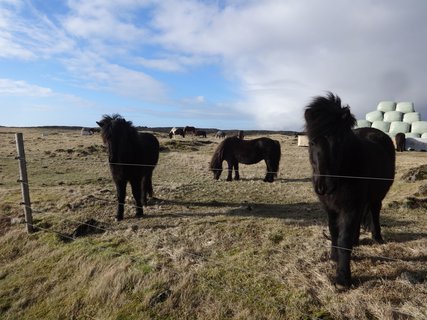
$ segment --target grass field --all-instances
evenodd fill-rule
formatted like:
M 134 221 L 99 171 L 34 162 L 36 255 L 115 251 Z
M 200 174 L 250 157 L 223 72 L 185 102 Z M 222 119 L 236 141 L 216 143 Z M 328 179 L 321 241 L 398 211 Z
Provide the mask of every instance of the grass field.
M 14 128 L 0 128 L 0 303 L 0 318 L 6 319 L 427 319 L 427 173 L 415 175 L 413 181 L 401 178 L 411 170 L 427 163 L 427 153 L 409 152 L 397 154 L 397 169 L 395 181 L 383 204 L 381 223 L 386 245 L 372 244 L 368 233 L 361 234 L 361 245 L 354 250 L 352 265 L 354 286 L 346 292 L 337 292 L 331 282 L 335 272 L 333 263 L 329 261 L 326 217 L 312 189 L 307 149 L 297 146 L 296 137 L 277 134 L 268 135 L 281 142 L 282 157 L 278 179 L 272 184 L 262 182 L 266 165 L 262 163 L 249 166 L 241 165 L 241 181 L 226 182 L 224 173 L 219 181 L 215 181 L 208 169 L 209 159 L 220 141 L 211 136 L 205 139 L 179 138 L 171 140 L 163 133 L 156 133 L 163 148 L 153 177 L 155 196 L 144 209 L 145 217 L 136 220 L 129 188 L 124 221 L 115 223 L 115 191 L 108 168 L 106 152 L 99 135 L 83 136 L 76 130 L 20 129 L 24 136 L 34 223 L 38 231 L 28 236 L 22 223 L 23 212 L 15 145 Z M 75 230 L 87 226 L 85 232 L 72 240 Z

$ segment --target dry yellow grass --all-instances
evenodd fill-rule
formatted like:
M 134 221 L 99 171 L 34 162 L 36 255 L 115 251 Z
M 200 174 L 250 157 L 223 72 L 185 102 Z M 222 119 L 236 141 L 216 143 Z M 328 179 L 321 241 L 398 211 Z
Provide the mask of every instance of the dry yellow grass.
M 307 152 L 306 148 L 297 147 L 296 138 L 277 134 L 269 136 L 282 143 L 282 157 L 278 180 L 271 184 L 262 182 L 265 165 L 241 166 L 241 181 L 226 182 L 224 172 L 220 181 L 214 181 L 208 169 L 209 160 L 219 141 L 211 137 L 204 139 L 179 138 L 172 141 L 163 134 L 156 134 L 165 148 L 153 178 L 156 197 L 145 210 L 146 217 L 140 220 L 133 218 L 132 197 L 128 196 L 124 222 L 114 222 L 115 192 L 106 162 L 107 158 L 99 136 L 80 136 L 79 131 L 61 130 L 23 129 L 24 135 L 35 224 L 43 230 L 27 236 L 23 224 L 11 224 L 11 218 L 22 217 L 15 146 L 13 134 L 0 134 L 1 159 L 0 171 L 0 315 L 6 319 L 65 318 L 84 319 L 427 319 L 427 216 L 425 208 L 407 205 L 406 197 L 426 198 L 426 180 L 407 182 L 400 179 L 405 172 L 427 162 L 427 153 L 409 152 L 398 154 L 396 180 L 385 201 L 381 216 L 385 245 L 372 245 L 367 234 L 362 234 L 362 243 L 353 254 L 352 268 L 355 286 L 345 293 L 336 292 L 330 281 L 334 274 L 334 264 L 328 260 L 329 243 L 322 233 L 327 230 L 326 217 L 312 190 Z M 93 218 L 101 229 L 94 233 L 68 241 L 54 232 L 70 235 L 80 224 Z M 3 132 L 15 129 L 0 128 Z

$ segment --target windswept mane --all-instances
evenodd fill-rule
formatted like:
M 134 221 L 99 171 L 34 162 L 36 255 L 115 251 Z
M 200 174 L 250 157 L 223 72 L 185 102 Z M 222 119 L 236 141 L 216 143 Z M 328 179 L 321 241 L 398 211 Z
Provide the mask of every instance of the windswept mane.
M 223 155 L 225 143 L 229 140 L 225 139 L 219 144 L 213 155 L 211 159 L 210 166 L 211 171 L 213 171 L 217 169 L 220 169 L 222 165 L 222 161 L 224 160 L 224 156 Z
M 117 114 L 113 114 L 112 116 L 108 115 L 103 115 L 102 119 L 98 123 L 102 129 L 101 132 L 101 136 L 104 143 L 111 140 L 113 135 L 113 131 L 118 129 L 122 130 L 126 130 L 130 134 L 136 136 L 137 134 L 137 130 L 133 125 L 131 121 L 126 121 L 121 115 Z
M 311 139 L 315 138 L 321 135 L 329 134 L 338 134 L 348 132 L 353 128 L 356 123 L 354 115 L 350 113 L 350 108 L 348 105 L 342 106 L 340 98 L 329 91 L 325 97 L 319 96 L 314 98 L 312 102 L 307 106 L 305 110 L 306 130 L 309 137 Z

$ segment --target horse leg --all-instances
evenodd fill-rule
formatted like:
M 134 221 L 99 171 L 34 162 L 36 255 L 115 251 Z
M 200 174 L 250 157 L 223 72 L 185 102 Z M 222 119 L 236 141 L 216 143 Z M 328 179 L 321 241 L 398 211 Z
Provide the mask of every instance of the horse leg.
M 143 204 L 146 206 L 148 204 L 147 195 L 149 195 L 152 199 L 153 195 L 152 178 L 152 171 L 150 171 L 143 177 L 142 190 L 143 200 Z
M 235 171 L 235 175 L 234 179 L 236 180 L 240 180 L 239 169 L 239 165 L 238 161 L 235 161 L 233 165 Z
M 371 204 L 371 209 L 372 219 L 371 229 L 372 239 L 377 243 L 382 244 L 385 242 L 384 241 L 381 234 L 381 228 L 379 218 L 380 213 L 382 205 L 381 201 Z
M 228 170 L 227 181 L 232 181 L 232 167 L 233 165 L 231 161 L 227 160 Z
M 331 252 L 330 259 L 337 262 L 338 260 L 338 252 L 337 248 L 338 244 L 338 236 L 339 232 L 337 214 L 336 212 L 332 210 L 328 210 L 328 224 L 332 243 L 331 246 Z
M 273 182 L 274 180 L 274 173 L 272 171 L 272 167 L 269 160 L 266 159 L 265 162 L 267 169 L 266 175 L 263 181 L 266 182 Z
M 136 208 L 136 212 L 135 216 L 138 217 L 142 217 L 143 215 L 143 210 L 141 198 L 142 196 L 142 183 L 141 179 L 135 178 L 134 177 L 131 181 L 131 184 L 132 192 L 135 202 Z
M 119 221 L 123 220 L 124 210 L 124 205 L 126 194 L 126 184 L 127 184 L 126 180 L 117 180 L 119 181 L 115 181 L 116 187 L 118 204 L 117 209 L 116 216 L 116 220 Z
M 360 219 L 358 219 L 359 215 L 354 211 L 350 212 L 345 212 L 346 216 L 342 215 L 339 219 L 339 232 L 337 244 L 338 244 L 338 258 L 335 284 L 338 289 L 346 289 L 350 287 L 351 283 L 351 272 L 350 265 L 351 255 L 353 247 L 353 243 L 355 235 L 356 228 L 360 228 Z

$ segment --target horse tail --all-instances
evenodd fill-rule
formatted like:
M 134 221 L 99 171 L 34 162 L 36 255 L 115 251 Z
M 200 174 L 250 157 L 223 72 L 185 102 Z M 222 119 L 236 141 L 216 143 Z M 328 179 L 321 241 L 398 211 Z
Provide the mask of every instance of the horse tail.
M 224 152 L 225 140 L 219 144 L 212 157 L 210 163 L 210 170 L 213 171 L 216 169 L 222 168 L 221 167 L 221 165 L 224 158 L 223 159 Z
M 279 170 L 279 165 L 281 157 L 281 146 L 278 140 L 273 140 L 274 144 L 273 145 L 271 157 L 271 162 L 272 170 L 274 173 L 274 175 L 276 178 Z

